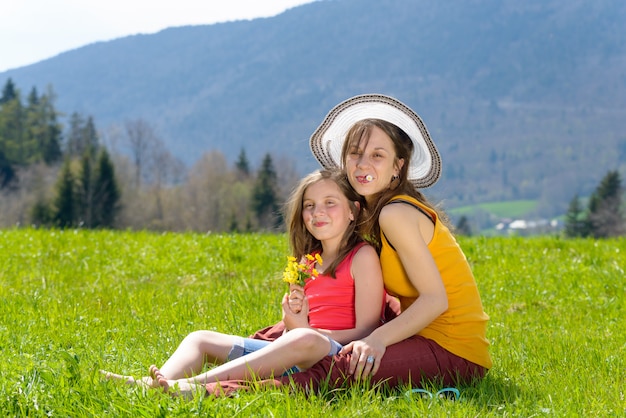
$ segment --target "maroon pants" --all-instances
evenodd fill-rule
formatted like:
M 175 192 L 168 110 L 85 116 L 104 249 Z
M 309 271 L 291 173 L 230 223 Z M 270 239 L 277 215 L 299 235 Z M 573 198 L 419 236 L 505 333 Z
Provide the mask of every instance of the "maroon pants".
M 468 361 L 447 351 L 431 340 L 419 336 L 415 336 L 388 347 L 383 357 L 378 371 L 371 379 L 371 383 L 382 383 L 391 387 L 406 385 L 418 387 L 425 381 L 441 383 L 446 386 L 455 386 L 460 383 L 468 382 L 475 378 L 482 378 L 486 372 L 485 368 Z M 344 355 L 325 359 L 306 371 L 280 378 L 283 384 L 288 383 L 290 377 L 297 386 L 317 390 L 321 382 L 328 382 L 331 386 L 348 385 L 355 382 L 353 376 L 349 374 L 350 355 Z
M 387 347 L 378 371 L 371 379 L 371 383 L 381 383 L 389 387 L 396 387 L 402 385 L 421 386 L 424 381 L 437 383 L 447 386 L 455 386 L 484 376 L 486 369 L 451 353 L 441 347 L 433 341 L 419 336 L 415 336 L 408 339 Z M 356 380 L 349 373 L 350 355 L 326 357 L 311 368 L 305 371 L 286 376 L 254 383 L 258 385 L 280 386 L 294 384 L 302 389 L 316 391 L 322 384 L 335 387 L 353 384 Z M 238 381 L 224 381 L 206 385 L 208 393 L 216 396 L 229 395 L 234 391 L 247 388 L 250 382 Z M 283 328 L 281 323 L 257 332 L 253 337 L 263 339 L 274 339 Z

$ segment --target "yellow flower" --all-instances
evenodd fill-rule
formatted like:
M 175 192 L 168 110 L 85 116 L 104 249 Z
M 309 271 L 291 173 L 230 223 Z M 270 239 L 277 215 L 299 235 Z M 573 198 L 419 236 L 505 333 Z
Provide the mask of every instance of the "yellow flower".
M 314 268 L 316 262 L 322 265 L 322 257 L 318 254 L 312 255 L 308 254 L 303 257 L 307 260 L 306 264 L 298 263 L 295 257 L 291 256 L 288 257 L 288 262 L 283 273 L 283 281 L 293 284 L 297 284 L 304 287 L 306 280 L 311 278 L 313 279 L 319 275 L 318 271 Z

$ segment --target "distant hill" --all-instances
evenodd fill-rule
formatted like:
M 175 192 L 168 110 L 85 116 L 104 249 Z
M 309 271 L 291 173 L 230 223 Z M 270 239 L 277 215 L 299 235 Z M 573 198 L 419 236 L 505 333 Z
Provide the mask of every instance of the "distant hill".
M 302 173 L 318 167 L 308 149 L 308 137 L 332 106 L 351 95 L 372 92 L 391 94 L 414 108 L 424 119 L 444 159 L 443 178 L 428 193 L 444 199 L 447 207 L 490 201 L 538 199 L 537 211 L 546 216 L 564 212 L 574 193 L 588 194 L 610 168 L 626 173 L 626 3 L 619 0 L 447 0 L 339 0 L 319 1 L 288 10 L 277 17 L 210 25 L 171 28 L 152 35 L 140 35 L 92 44 L 23 68 L 0 73 L 0 83 L 10 78 L 26 93 L 34 85 L 42 92 L 50 83 L 58 95 L 57 108 L 69 114 L 75 111 L 94 117 L 99 128 L 142 117 L 154 125 L 173 153 L 190 164 L 203 152 L 218 149 L 233 161 L 244 146 L 251 161 L 258 165 L 266 152 L 298 160 Z

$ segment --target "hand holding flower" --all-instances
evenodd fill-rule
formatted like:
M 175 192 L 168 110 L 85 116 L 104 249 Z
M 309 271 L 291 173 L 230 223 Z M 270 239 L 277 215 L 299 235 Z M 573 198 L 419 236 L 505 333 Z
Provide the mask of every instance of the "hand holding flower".
M 300 262 L 293 256 L 288 257 L 288 262 L 283 274 L 283 280 L 289 284 L 289 293 L 283 299 L 283 320 L 289 329 L 299 327 L 308 327 L 308 303 L 304 291 L 304 287 L 308 279 L 314 280 L 318 276 L 318 272 L 315 268 L 316 263 L 321 266 L 323 262 L 319 253 L 314 255 L 306 254 Z
M 283 315 L 283 321 L 285 325 L 285 329 L 288 331 L 297 328 L 309 328 L 308 316 L 309 310 L 308 302 L 306 298 L 303 299 L 302 304 L 302 309 L 297 313 L 292 311 L 289 306 L 289 301 L 288 295 L 284 295 L 282 303 Z
M 302 309 L 303 303 L 305 296 L 303 287 L 296 284 L 290 284 L 289 287 L 288 301 L 290 310 L 295 313 L 299 313 Z

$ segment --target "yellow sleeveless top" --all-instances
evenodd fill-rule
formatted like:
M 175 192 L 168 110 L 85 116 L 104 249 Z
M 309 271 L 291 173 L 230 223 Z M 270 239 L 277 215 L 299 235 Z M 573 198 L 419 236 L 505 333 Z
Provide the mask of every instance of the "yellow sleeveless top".
M 430 216 L 434 223 L 435 228 L 433 237 L 428 246 L 440 273 L 448 296 L 448 309 L 430 324 L 417 334 L 432 340 L 447 350 L 460 357 L 487 368 L 491 368 L 492 364 L 488 349 L 489 343 L 486 338 L 486 325 L 489 318 L 484 311 L 478 290 L 468 261 L 450 230 L 438 219 L 436 212 L 409 196 L 401 195 L 393 197 L 390 202 L 399 201 L 405 202 L 417 207 Z M 398 298 L 403 311 L 415 301 L 419 294 L 408 278 L 397 253 L 381 232 L 381 251 L 380 258 L 385 288 L 389 294 Z

